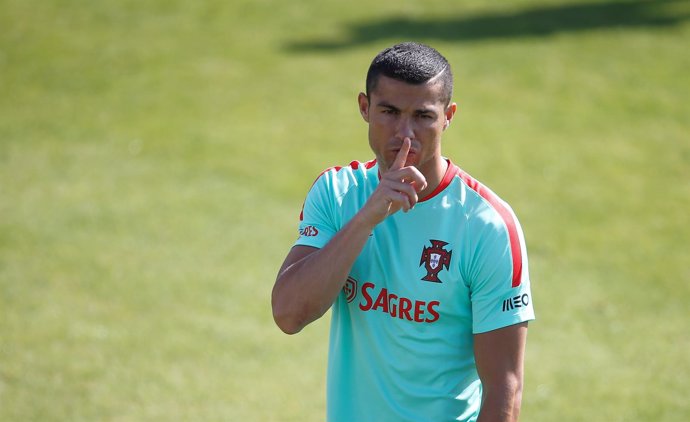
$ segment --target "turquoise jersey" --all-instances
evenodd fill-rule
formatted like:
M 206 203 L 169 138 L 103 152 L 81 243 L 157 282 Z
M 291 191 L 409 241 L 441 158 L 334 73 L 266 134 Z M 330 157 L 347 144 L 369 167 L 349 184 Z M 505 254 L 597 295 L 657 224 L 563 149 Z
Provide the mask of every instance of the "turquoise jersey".
M 493 193 L 448 160 L 448 169 L 439 187 L 407 213 L 399 212 L 389 216 L 375 228 L 353 266 L 343 290 L 332 306 L 327 385 L 327 421 L 332 422 L 475 421 L 480 409 L 482 389 L 475 365 L 472 335 L 534 319 L 525 244 L 521 228 L 511 208 Z M 358 212 L 379 184 L 379 169 L 375 160 L 326 170 L 314 183 L 305 201 L 296 244 L 322 248 Z

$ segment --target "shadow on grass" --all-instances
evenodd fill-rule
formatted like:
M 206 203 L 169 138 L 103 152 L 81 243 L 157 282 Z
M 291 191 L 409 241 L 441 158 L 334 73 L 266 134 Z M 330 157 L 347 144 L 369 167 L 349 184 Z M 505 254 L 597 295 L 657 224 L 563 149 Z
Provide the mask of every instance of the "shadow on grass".
M 292 52 L 340 50 L 384 39 L 442 40 L 447 41 L 473 42 L 493 39 L 527 37 L 540 37 L 554 34 L 594 30 L 661 27 L 677 25 L 690 18 L 690 13 L 675 14 L 662 6 L 671 3 L 688 3 L 688 0 L 671 0 L 643 1 L 632 1 L 593 3 L 583 3 L 553 6 L 542 6 L 509 13 L 491 13 L 468 16 L 457 16 L 445 18 L 419 18 L 400 16 L 369 22 L 356 22 L 345 24 L 346 34 L 342 39 L 295 42 L 286 45 L 287 50 Z

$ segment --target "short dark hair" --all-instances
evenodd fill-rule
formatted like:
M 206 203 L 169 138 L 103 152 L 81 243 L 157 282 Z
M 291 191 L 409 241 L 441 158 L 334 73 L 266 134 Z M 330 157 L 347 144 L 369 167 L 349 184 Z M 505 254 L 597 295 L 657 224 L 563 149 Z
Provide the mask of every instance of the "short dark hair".
M 446 58 L 433 48 L 426 45 L 414 42 L 404 42 L 385 49 L 374 58 L 368 70 L 366 81 L 366 93 L 367 97 L 375 90 L 380 74 L 410 84 L 420 85 L 427 82 L 440 74 L 439 82 L 443 84 L 443 94 L 442 99 L 445 105 L 449 104 L 452 96 L 453 88 L 453 78 L 450 65 Z

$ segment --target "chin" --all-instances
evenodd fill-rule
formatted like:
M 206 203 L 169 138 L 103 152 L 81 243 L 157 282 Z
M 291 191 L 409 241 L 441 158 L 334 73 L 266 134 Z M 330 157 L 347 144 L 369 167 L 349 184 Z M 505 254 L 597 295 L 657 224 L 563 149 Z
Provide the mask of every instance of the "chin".
M 417 154 L 409 154 L 405 163 L 405 166 L 413 166 L 418 167 L 419 162 L 418 161 L 418 157 L 415 155 Z

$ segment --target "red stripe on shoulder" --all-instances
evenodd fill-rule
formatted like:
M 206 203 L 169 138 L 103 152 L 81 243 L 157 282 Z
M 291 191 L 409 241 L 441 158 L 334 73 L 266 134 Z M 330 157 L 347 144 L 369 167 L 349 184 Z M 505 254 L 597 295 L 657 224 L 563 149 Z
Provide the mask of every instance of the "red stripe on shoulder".
M 376 165 L 376 159 L 374 159 L 363 163 L 358 161 L 352 161 L 349 165 L 349 167 L 353 168 L 354 170 L 358 170 L 360 165 L 363 165 L 366 170 L 370 169 Z
M 522 252 L 518 230 L 517 223 L 513 214 L 495 194 L 467 173 L 458 168 L 457 173 L 462 180 L 473 190 L 479 194 L 483 198 L 496 210 L 504 222 L 508 231 L 513 265 L 512 288 L 517 287 L 521 285 L 522 265 Z

